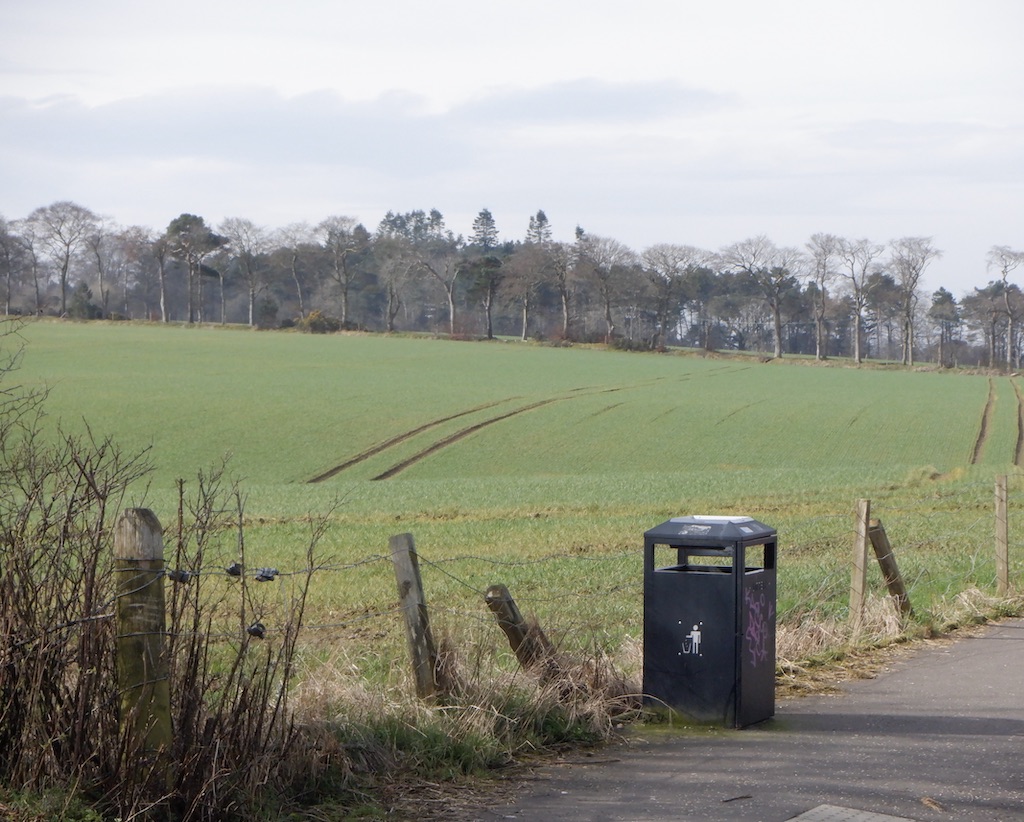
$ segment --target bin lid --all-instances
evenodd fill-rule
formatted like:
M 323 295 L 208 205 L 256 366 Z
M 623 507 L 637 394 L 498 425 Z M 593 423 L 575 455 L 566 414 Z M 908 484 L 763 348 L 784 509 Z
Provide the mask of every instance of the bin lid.
M 655 540 L 668 540 L 674 543 L 691 540 L 725 542 L 749 541 L 776 536 L 776 530 L 750 517 L 730 515 L 724 516 L 701 515 L 675 517 L 645 532 L 645 538 Z

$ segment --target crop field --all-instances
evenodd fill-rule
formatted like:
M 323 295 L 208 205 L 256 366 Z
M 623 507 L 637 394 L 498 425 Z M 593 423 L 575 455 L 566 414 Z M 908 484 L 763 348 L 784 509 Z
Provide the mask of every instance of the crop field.
M 938 621 L 966 590 L 994 591 L 992 488 L 996 475 L 1009 475 L 1012 520 L 1021 452 L 1021 390 L 1016 377 L 789 361 L 763 363 L 757 358 L 635 353 L 506 342 L 470 342 L 374 335 L 310 335 L 215 328 L 38 321 L 19 329 L 25 356 L 8 383 L 48 390 L 48 425 L 114 439 L 128 454 L 146 450 L 154 470 L 128 502 L 153 509 L 167 528 L 177 515 L 179 479 L 187 492 L 224 460 L 244 499 L 246 562 L 281 570 L 262 606 L 269 615 L 305 565 L 311 517 L 327 517 L 307 619 L 322 657 L 343 656 L 345 667 L 373 677 L 401 679 L 402 637 L 387 546 L 391 534 L 412 532 L 421 556 L 425 589 L 442 633 L 468 643 L 501 643 L 481 599 L 488 584 L 507 583 L 525 613 L 536 614 L 558 642 L 626 654 L 641 634 L 643 531 L 674 515 L 747 514 L 779 529 L 779 623 L 843 618 L 847 600 L 854 507 L 864 497 L 887 528 L 920 621 Z M 223 566 L 239 555 L 238 537 L 226 531 L 214 564 Z M 1011 579 L 1019 579 L 1024 562 L 1011 556 Z M 885 591 L 873 567 L 872 590 Z

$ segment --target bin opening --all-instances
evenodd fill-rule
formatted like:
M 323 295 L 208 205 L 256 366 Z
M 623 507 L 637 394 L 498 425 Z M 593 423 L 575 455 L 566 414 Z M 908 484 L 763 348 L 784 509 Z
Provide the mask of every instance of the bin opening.
M 731 573 L 734 561 L 731 550 L 681 548 L 677 546 L 654 545 L 654 567 L 656 572 L 720 572 Z
M 667 572 L 718 572 L 731 573 L 735 562 L 734 551 L 730 548 L 717 549 L 711 548 L 654 544 L 653 549 L 653 569 L 656 573 Z M 744 549 L 744 572 L 747 573 L 775 567 L 775 551 L 764 545 L 750 545 Z
M 745 569 L 747 572 L 764 569 L 775 569 L 775 553 L 774 545 L 770 551 L 767 546 L 763 545 L 751 545 L 746 547 L 745 554 Z

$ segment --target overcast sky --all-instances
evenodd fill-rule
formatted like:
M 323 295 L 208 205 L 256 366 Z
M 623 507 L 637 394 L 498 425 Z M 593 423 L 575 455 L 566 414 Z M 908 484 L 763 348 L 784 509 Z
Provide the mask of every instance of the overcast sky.
M 454 231 L 467 234 L 479 209 L 490 208 L 504 239 L 522 239 L 531 213 L 544 209 L 559 240 L 572 240 L 575 227 L 620 240 L 638 251 L 662 241 L 712 249 L 763 233 L 780 245 L 802 246 L 815 231 L 884 242 L 902 236 L 929 236 L 944 255 L 925 275 L 925 288 L 947 287 L 958 296 L 998 275 L 986 270 L 986 254 L 993 244 L 1024 249 L 1024 7 L 1022 0 L 493 0 L 364 0 L 292 0 L 271 4 L 253 0 L 180 0 L 168 4 L 129 0 L 0 0 L 0 215 L 13 220 L 57 200 L 71 199 L 123 225 L 142 224 L 161 230 L 181 212 L 199 214 L 214 226 L 226 217 L 245 217 L 270 227 L 348 214 L 373 230 L 386 211 L 438 208 Z

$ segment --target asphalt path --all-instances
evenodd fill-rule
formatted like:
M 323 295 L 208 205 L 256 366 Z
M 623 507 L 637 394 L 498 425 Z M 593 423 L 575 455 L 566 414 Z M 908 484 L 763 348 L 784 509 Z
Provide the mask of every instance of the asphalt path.
M 1024 819 L 1024 620 L 1010 620 L 957 639 L 929 644 L 901 655 L 874 678 L 843 683 L 837 693 L 778 700 L 774 718 L 742 730 L 682 727 L 633 731 L 621 744 L 540 768 L 514 802 L 480 809 L 480 818 L 552 822 L 643 822 L 740 820 L 817 822 L 904 819 L 919 822 L 1007 822 Z

